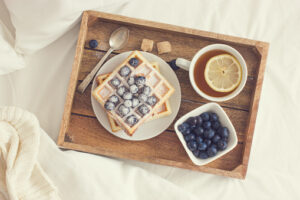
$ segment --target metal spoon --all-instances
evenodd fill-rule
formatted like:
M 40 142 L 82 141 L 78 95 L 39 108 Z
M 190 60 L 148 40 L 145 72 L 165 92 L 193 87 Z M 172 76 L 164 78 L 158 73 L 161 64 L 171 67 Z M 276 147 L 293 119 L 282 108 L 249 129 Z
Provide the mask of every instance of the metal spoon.
M 77 90 L 82 93 L 83 93 L 100 68 L 109 55 L 115 50 L 118 50 L 124 47 L 128 41 L 129 37 L 129 31 L 128 29 L 124 27 L 121 27 L 117 29 L 111 34 L 109 41 L 110 48 L 107 52 L 98 63 L 94 68 L 85 78 L 78 87 Z

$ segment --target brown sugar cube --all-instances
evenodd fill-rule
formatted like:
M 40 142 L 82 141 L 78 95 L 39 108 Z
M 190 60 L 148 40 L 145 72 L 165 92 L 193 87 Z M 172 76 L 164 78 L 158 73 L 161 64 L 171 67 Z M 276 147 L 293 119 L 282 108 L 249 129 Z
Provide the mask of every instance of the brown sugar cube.
M 161 54 L 171 52 L 172 48 L 171 50 L 171 46 L 170 42 L 166 41 L 161 42 L 157 43 L 158 54 Z
M 152 40 L 147 39 L 143 39 L 142 42 L 141 46 L 141 50 L 151 52 L 153 48 L 154 41 Z

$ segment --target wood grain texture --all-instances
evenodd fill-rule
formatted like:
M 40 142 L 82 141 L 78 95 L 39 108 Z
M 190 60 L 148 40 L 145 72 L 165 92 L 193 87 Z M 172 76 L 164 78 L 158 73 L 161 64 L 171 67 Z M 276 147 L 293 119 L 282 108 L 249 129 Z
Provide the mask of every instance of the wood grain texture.
M 263 42 L 202 31 L 165 24 L 91 11 L 86 11 L 83 15 L 69 87 L 66 99 L 65 108 L 58 144 L 62 148 L 87 152 L 114 157 L 129 159 L 189 169 L 231 177 L 244 179 L 246 175 L 258 106 L 261 90 L 268 49 L 268 44 Z M 201 48 L 212 43 L 222 43 L 231 45 L 239 51 L 245 59 L 248 69 L 248 79 L 245 87 L 241 93 L 233 99 L 220 104 L 228 115 L 237 131 L 239 141 L 237 147 L 229 153 L 209 164 L 201 167 L 194 165 L 188 157 L 174 131 L 172 123 L 167 130 L 158 136 L 149 140 L 136 142 L 123 140 L 114 136 L 106 131 L 97 120 L 91 106 L 91 83 L 83 95 L 75 91 L 76 87 L 97 63 L 108 49 L 108 40 L 111 32 L 122 25 L 130 29 L 130 38 L 127 46 L 123 49 L 113 53 L 110 58 L 122 52 L 140 49 L 142 38 L 153 39 L 155 43 L 167 40 L 172 44 L 172 53 L 159 55 L 165 60 L 169 61 L 179 57 L 190 59 Z M 208 102 L 193 91 L 188 79 L 188 73 L 180 69 L 176 71 L 182 91 L 182 103 L 176 119 L 188 112 Z M 90 49 L 88 43 L 91 38 L 99 40 L 99 46 L 95 49 Z M 157 54 L 156 44 L 154 49 L 151 53 Z
M 97 118 L 96 117 L 91 106 L 91 85 L 89 85 L 86 92 L 82 94 L 77 92 L 75 94 L 74 99 L 74 103 L 72 109 L 72 113 L 84 116 Z M 223 107 L 223 108 L 228 115 L 232 122 L 237 132 L 238 136 L 240 142 L 243 142 L 246 132 L 247 125 L 249 112 L 247 111 L 237 109 L 233 109 L 229 107 Z M 202 105 L 204 105 L 204 103 L 199 102 L 195 102 L 183 99 L 181 103 L 181 108 L 178 113 L 173 123 L 169 126 L 167 130 L 175 131 L 174 130 L 174 124 L 178 118 L 192 110 Z
M 67 132 L 69 138 L 69 142 L 77 144 L 86 145 L 95 148 L 96 153 L 103 153 L 108 156 L 139 160 L 146 162 L 157 160 L 155 163 L 168 165 L 168 161 L 172 162 L 172 164 L 177 163 L 176 166 L 180 167 L 186 164 L 189 165 L 189 168 L 197 169 L 200 167 L 193 165 L 193 164 L 187 155 L 174 131 L 167 131 L 154 138 L 144 141 L 129 141 L 121 139 L 107 132 L 99 123 L 96 118 L 93 118 L 72 114 L 70 123 L 73 124 Z M 229 153 L 209 164 L 205 167 L 211 167 L 226 170 L 232 170 L 241 163 L 242 155 L 243 143 L 239 143 L 237 147 Z M 168 145 L 166 145 L 166 141 L 168 141 Z
M 245 110 L 249 110 L 249 107 L 256 80 L 253 75 L 248 77 L 245 87 L 242 91 L 237 97 L 225 102 L 221 102 L 220 105 Z M 194 101 L 206 103 L 210 101 L 203 98 L 196 93 L 192 87 L 189 80 L 189 75 L 187 71 L 180 69 L 175 72 L 177 76 L 180 81 L 181 90 L 183 99 L 188 99 Z M 86 48 L 83 52 L 83 56 L 81 64 L 81 69 L 77 80 L 83 80 L 92 69 L 94 65 L 95 66 L 105 53 L 106 52 L 91 50 Z M 246 59 L 251 67 L 252 62 Z M 111 54 L 110 58 L 114 56 L 116 54 Z
M 163 30 L 143 29 L 137 26 L 129 26 L 130 34 L 129 40 L 125 47 L 115 52 L 120 53 L 128 51 L 132 51 L 134 49 L 140 49 L 142 41 L 146 36 L 150 39 L 156 44 L 162 41 L 167 41 L 171 42 L 172 48 L 172 52 L 165 54 L 158 55 L 165 61 L 169 61 L 178 58 L 178 56 L 190 60 L 198 50 L 206 46 L 211 44 L 218 43 L 228 44 L 232 46 L 240 52 L 242 56 L 247 58 L 246 63 L 248 67 L 248 75 L 252 77 L 256 75 L 258 66 L 258 62 L 257 58 L 259 55 L 255 50 L 255 46 L 251 46 L 249 50 L 249 46 L 244 46 L 239 43 L 233 43 L 225 41 L 220 41 L 216 39 L 207 40 L 206 38 L 198 37 L 187 37 L 181 33 Z M 91 39 L 96 39 L 99 43 L 97 50 L 107 51 L 109 48 L 109 38 L 111 33 L 121 25 L 119 24 L 114 24 L 110 22 L 105 22 L 102 20 L 97 20 L 89 29 L 86 37 L 85 48 L 89 48 L 89 44 L 88 44 Z M 153 49 L 152 53 L 158 56 L 156 45 L 155 44 Z
M 266 44 L 265 42 L 238 37 L 233 36 L 229 35 L 221 34 L 205 31 L 178 26 L 169 24 L 161 23 L 140 19 L 122 16 L 123 15 L 116 15 L 102 12 L 92 11 L 86 11 L 90 17 L 98 17 L 100 21 L 110 22 L 116 24 L 128 26 L 136 26 L 144 29 L 156 31 L 158 30 L 163 32 L 168 31 L 181 34 L 189 38 L 192 37 L 197 37 L 205 38 L 206 41 L 215 40 L 222 42 L 226 41 L 227 42 L 238 44 L 240 46 L 254 46 L 259 43 Z
M 261 93 L 263 81 L 264 74 L 267 60 L 267 56 L 269 47 L 269 44 L 265 43 L 258 43 L 256 47 L 258 52 L 260 52 L 261 55 L 260 62 L 261 63 L 258 70 L 258 73 L 256 81 L 256 85 L 254 93 L 252 97 L 249 119 L 246 138 L 243 155 L 243 164 L 245 167 L 245 173 L 243 178 L 245 178 L 249 160 L 251 148 L 253 137 L 258 108 L 259 106 L 259 101 Z
M 67 130 L 69 125 L 71 110 L 72 107 L 74 94 L 80 68 L 80 65 L 83 53 L 85 39 L 87 31 L 87 25 L 89 17 L 87 12 L 84 12 L 82 16 L 81 27 L 80 25 L 80 30 L 76 47 L 76 51 L 72 68 L 71 76 L 70 77 L 68 89 L 65 102 L 63 118 L 62 118 L 60 131 L 57 143 L 58 143 L 58 145 L 62 144 L 64 140 L 64 135 Z
M 217 168 L 220 166 L 225 166 L 226 164 L 221 162 L 218 167 L 216 163 L 214 167 L 208 165 L 204 166 L 198 167 L 192 164 L 190 165 L 184 162 L 177 162 L 170 160 L 166 160 L 162 158 L 148 158 L 142 157 L 144 158 L 135 159 L 135 157 L 130 154 L 127 154 L 126 157 L 127 158 L 123 157 L 125 159 L 138 160 L 142 162 L 147 162 L 157 164 L 161 164 L 169 166 L 182 168 L 187 169 L 194 170 L 206 173 L 216 174 L 217 175 L 230 177 L 235 178 L 242 179 L 244 178 L 243 174 L 239 168 L 242 165 L 238 165 L 235 169 L 231 170 Z M 109 155 L 112 157 L 120 157 L 120 155 L 119 155 L 113 151 L 106 151 L 100 148 L 91 146 L 89 145 L 78 144 L 73 142 L 69 142 L 65 141 L 62 145 L 61 148 L 66 149 L 76 150 L 78 151 L 87 152 L 95 154 L 99 154 L 101 151 L 100 155 Z M 239 152 L 240 148 L 236 150 Z M 228 160 L 224 162 L 228 163 Z

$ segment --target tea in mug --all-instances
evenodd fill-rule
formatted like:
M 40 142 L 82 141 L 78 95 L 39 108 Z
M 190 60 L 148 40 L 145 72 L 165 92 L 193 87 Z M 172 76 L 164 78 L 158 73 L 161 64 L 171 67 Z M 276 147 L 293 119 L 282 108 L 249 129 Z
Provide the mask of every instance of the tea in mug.
M 233 55 L 223 50 L 212 50 L 205 53 L 201 56 L 200 56 L 195 65 L 194 72 L 194 79 L 197 86 L 201 91 L 210 96 L 215 97 L 223 97 L 228 95 L 234 91 L 239 83 L 238 81 L 240 81 L 237 79 L 241 79 L 241 70 L 240 65 Z M 232 90 L 228 92 L 223 92 L 217 91 L 210 86 L 207 82 L 205 78 L 205 69 L 208 61 L 215 56 L 223 57 L 231 59 L 233 62 L 234 60 L 233 64 L 237 64 L 234 66 L 240 66 L 235 69 L 239 69 L 237 74 L 240 75 L 232 77 L 236 79 L 236 87 Z M 219 65 L 215 63 L 215 67 Z M 223 73 L 227 73 L 225 69 Z M 225 65 L 226 68 L 226 65 L 224 64 L 223 63 L 222 67 Z M 217 63 L 220 60 L 216 60 Z M 225 55 L 223 56 L 218 56 L 220 55 Z

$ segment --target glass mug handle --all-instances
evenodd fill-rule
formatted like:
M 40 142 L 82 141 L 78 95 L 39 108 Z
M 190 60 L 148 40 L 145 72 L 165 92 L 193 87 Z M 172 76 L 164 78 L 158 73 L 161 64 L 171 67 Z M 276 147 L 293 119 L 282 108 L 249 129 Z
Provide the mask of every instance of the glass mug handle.
M 192 62 L 182 58 L 177 58 L 175 64 L 182 69 L 187 70 L 185 71 L 189 71 L 190 65 L 191 63 Z

